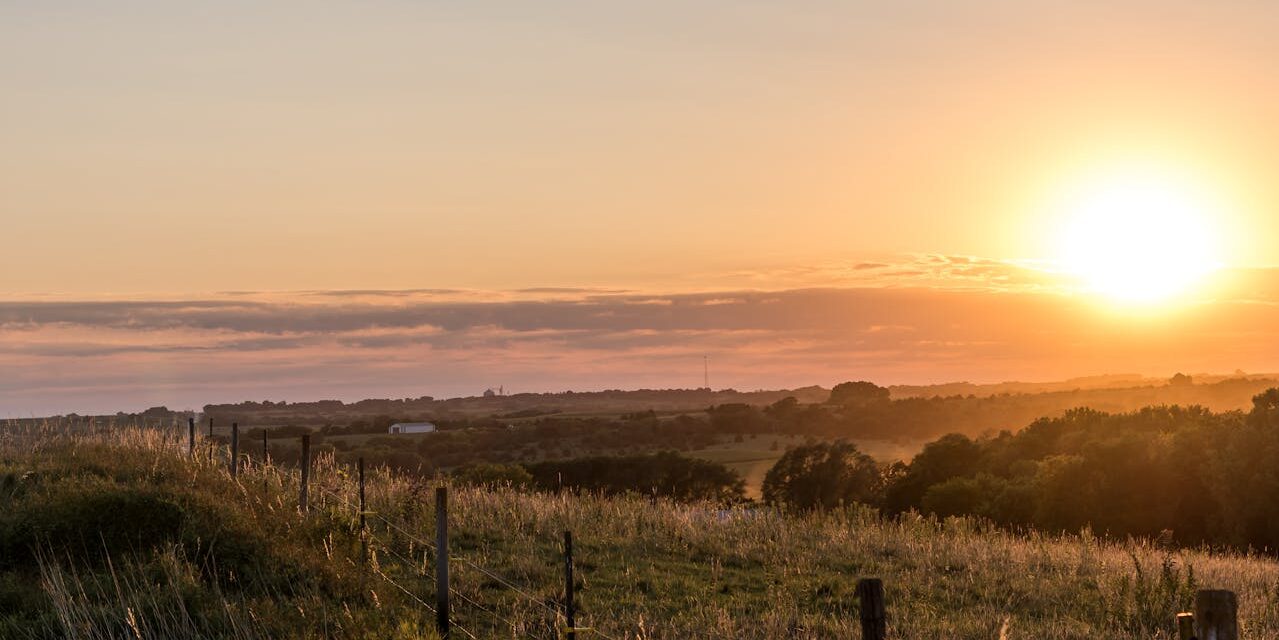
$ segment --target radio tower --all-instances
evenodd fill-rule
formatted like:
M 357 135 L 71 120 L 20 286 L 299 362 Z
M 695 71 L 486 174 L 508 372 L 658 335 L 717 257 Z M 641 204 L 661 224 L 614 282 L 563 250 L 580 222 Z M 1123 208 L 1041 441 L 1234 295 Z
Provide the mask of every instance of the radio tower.
M 708 356 L 704 355 L 704 388 L 710 391 L 709 379 Z

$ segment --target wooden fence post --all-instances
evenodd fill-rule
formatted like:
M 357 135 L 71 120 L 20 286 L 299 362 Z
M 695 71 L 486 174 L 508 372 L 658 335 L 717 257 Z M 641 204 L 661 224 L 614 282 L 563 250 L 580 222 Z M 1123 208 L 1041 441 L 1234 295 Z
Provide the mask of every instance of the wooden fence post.
M 436 494 L 436 562 L 437 629 L 441 638 L 448 639 L 450 630 L 449 615 L 449 573 L 448 524 L 447 487 L 437 487 Z
M 310 434 L 301 435 L 301 478 L 299 500 L 299 507 L 303 514 L 309 513 L 308 489 L 310 473 Z
M 855 589 L 860 605 L 860 617 L 863 640 L 886 640 L 886 614 L 882 581 L 876 578 L 860 579 Z
M 1234 592 L 1223 590 L 1201 590 L 1196 595 L 1194 617 L 1194 622 L 1197 640 L 1238 640 L 1237 617 L 1237 600 Z
M 564 604 L 567 629 L 566 636 L 568 640 L 576 640 L 576 628 L 574 594 L 574 565 L 572 539 L 571 531 L 565 530 L 564 535 L 565 575 L 565 600 Z
M 230 458 L 230 474 L 232 479 L 236 479 L 238 475 L 239 461 L 239 435 L 238 422 L 233 422 L 231 433 Z
M 1195 640 L 1194 635 L 1194 614 L 1190 613 L 1180 613 L 1176 615 L 1178 640 Z
M 214 453 L 215 443 L 213 439 L 214 431 L 214 420 L 211 416 L 209 419 L 208 428 L 209 450 L 208 451 L 210 464 L 214 459 Z
M 195 421 L 194 417 L 190 417 L 188 421 L 189 433 L 189 455 L 193 457 L 195 453 Z

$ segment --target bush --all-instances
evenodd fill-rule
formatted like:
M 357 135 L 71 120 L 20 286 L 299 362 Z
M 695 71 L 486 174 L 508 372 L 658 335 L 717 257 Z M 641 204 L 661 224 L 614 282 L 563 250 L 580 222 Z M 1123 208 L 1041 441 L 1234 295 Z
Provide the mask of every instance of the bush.
M 684 457 L 672 452 L 662 452 L 657 454 L 620 457 L 593 457 L 534 463 L 525 466 L 540 489 L 555 490 L 562 487 L 613 495 L 627 493 L 658 495 L 684 501 L 708 500 L 729 503 L 740 501 L 744 495 L 744 482 L 737 474 L 723 465 L 705 460 Z
M 124 446 L 74 445 L 41 448 L 38 455 L 26 455 L 0 442 L 0 636 L 46 639 L 61 637 L 209 637 L 319 637 L 325 622 L 308 620 L 304 612 L 320 600 L 363 605 L 370 596 L 363 576 L 345 571 L 336 557 L 313 551 L 324 540 L 333 540 L 328 553 L 360 548 L 353 537 L 343 546 L 341 532 L 321 512 L 304 521 L 274 505 L 289 504 L 294 496 L 265 493 L 272 490 L 253 481 L 252 488 L 229 480 L 222 465 L 206 465 L 168 451 L 145 451 Z M 74 620 L 61 617 L 59 612 L 74 611 Z
M 852 503 L 878 504 L 882 488 L 882 475 L 875 461 L 848 442 L 840 441 L 833 443 L 823 443 L 803 446 L 787 451 L 767 473 L 763 485 L 763 499 L 770 504 L 781 504 L 803 509 L 831 508 Z
M 185 519 L 184 510 L 170 498 L 156 491 L 141 489 L 125 489 L 95 478 L 89 481 L 60 485 L 30 497 L 19 506 L 7 505 L 7 516 L 0 525 L 0 569 L 32 564 L 35 554 L 43 550 L 88 560 L 96 560 L 115 553 L 144 551 L 177 539 Z

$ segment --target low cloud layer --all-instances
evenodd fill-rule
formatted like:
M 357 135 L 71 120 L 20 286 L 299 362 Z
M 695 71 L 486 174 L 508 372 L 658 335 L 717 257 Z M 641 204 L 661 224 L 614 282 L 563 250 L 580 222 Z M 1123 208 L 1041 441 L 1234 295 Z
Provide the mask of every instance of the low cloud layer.
M 175 408 L 246 399 L 301 399 L 472 395 L 497 384 L 516 391 L 701 386 L 702 355 L 710 356 L 712 386 L 748 389 L 823 384 L 862 378 L 888 383 L 1045 379 L 1112 372 L 1279 370 L 1279 349 L 1269 337 L 1279 319 L 1279 279 L 1273 271 L 1239 273 L 1217 296 L 1158 313 L 1118 312 L 1059 287 L 1046 276 L 1012 264 L 928 255 L 903 264 L 865 263 L 818 269 L 843 286 L 762 291 L 747 288 L 671 294 L 577 289 L 546 289 L 493 293 L 451 290 L 302 292 L 289 294 L 229 293 L 188 300 L 0 300 L 0 416 L 135 409 L 162 403 Z M 772 272 L 770 282 L 791 277 Z M 811 270 L 803 279 L 823 281 Z

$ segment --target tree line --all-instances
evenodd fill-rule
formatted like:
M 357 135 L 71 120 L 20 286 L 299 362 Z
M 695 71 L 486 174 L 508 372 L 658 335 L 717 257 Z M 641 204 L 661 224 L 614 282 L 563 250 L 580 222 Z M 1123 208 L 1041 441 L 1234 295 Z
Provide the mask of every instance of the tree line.
M 1112 536 L 1137 536 L 1188 544 L 1204 543 L 1271 550 L 1279 548 L 1279 388 L 1255 396 L 1251 410 L 1215 413 L 1201 407 L 1159 406 L 1118 414 L 1078 408 L 1062 416 L 1038 419 L 1022 430 L 975 438 L 953 433 L 929 443 L 910 462 L 879 465 L 846 442 L 826 443 L 789 450 L 765 478 L 765 500 L 798 508 L 820 508 L 855 502 L 879 507 L 887 516 L 913 511 L 939 516 L 974 515 L 1003 525 L 1028 526 L 1050 531 L 1077 531 L 1084 528 Z
M 445 431 L 414 439 L 376 435 L 355 446 L 317 434 L 317 440 L 343 460 L 364 456 L 369 463 L 422 473 L 451 472 L 482 483 L 497 478 L 515 485 L 539 489 L 656 494 L 683 500 L 742 501 L 741 479 L 721 465 L 677 455 L 721 441 L 728 435 L 818 434 L 810 444 L 788 450 L 764 478 L 763 501 L 801 510 L 857 503 L 873 506 L 889 517 L 911 511 L 939 516 L 970 515 L 1013 527 L 1028 526 L 1051 531 L 1074 531 L 1086 527 L 1102 534 L 1159 538 L 1186 544 L 1206 543 L 1269 549 L 1279 549 L 1279 389 L 1256 394 L 1249 410 L 1215 412 L 1200 406 L 1158 405 L 1120 413 L 1082 407 L 1030 421 L 1025 428 L 981 434 L 953 433 L 936 437 L 908 462 L 878 463 L 847 442 L 833 441 L 853 422 L 884 430 L 922 405 L 925 416 L 948 404 L 946 399 L 893 401 L 875 384 L 854 382 L 838 385 L 825 402 L 806 405 L 788 397 L 761 408 L 740 404 L 716 405 L 702 415 L 660 416 L 653 412 L 636 412 L 616 418 L 573 418 L 545 415 L 515 426 L 479 420 L 445 425 Z M 272 447 L 273 455 L 286 462 L 290 452 Z M 1179 380 L 1179 388 L 1198 386 Z
M 891 399 L 888 389 L 864 381 L 838 384 L 819 401 L 805 402 L 791 395 L 763 405 L 735 402 L 713 405 L 699 412 L 663 415 L 651 410 L 627 412 L 615 417 L 581 417 L 545 414 L 542 410 L 527 409 L 505 414 L 450 418 L 428 416 L 440 430 L 411 444 L 385 434 L 392 423 L 425 419 L 416 415 L 388 414 L 357 419 L 344 424 L 327 424 L 317 429 L 304 426 L 271 427 L 272 438 L 314 432 L 316 447 L 332 448 L 339 457 L 363 456 L 373 463 L 405 470 L 452 468 L 480 462 L 503 463 L 597 455 L 631 455 L 667 449 L 685 452 L 744 437 L 797 436 L 816 439 L 885 440 L 914 443 L 956 432 L 971 437 L 1023 426 L 1042 416 L 1060 415 L 1074 406 L 1091 406 L 1099 410 L 1122 411 L 1130 402 L 1146 397 L 1242 398 L 1255 380 L 1231 380 L 1202 386 L 1177 378 L 1162 387 L 977 397 L 973 396 Z M 255 441 L 261 433 L 253 429 L 248 436 Z M 350 441 L 342 436 L 371 436 Z

